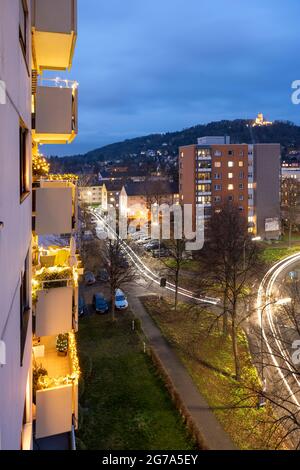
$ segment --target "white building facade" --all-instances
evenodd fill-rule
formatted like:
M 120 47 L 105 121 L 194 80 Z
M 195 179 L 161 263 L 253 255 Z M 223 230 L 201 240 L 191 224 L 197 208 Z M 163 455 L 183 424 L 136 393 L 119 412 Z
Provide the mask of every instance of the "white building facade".
M 50 403 L 45 393 L 41 399 L 33 396 L 34 347 L 44 345 L 44 356 L 47 349 L 45 343 L 50 344 L 57 333 L 68 333 L 60 329 L 68 327 L 73 364 L 77 361 L 74 343 L 74 333 L 76 329 L 76 301 L 77 273 L 73 264 L 70 270 L 75 277 L 68 284 L 72 298 L 72 322 L 59 323 L 55 328 L 55 318 L 47 318 L 44 310 L 41 317 L 37 317 L 39 302 L 39 291 L 35 300 L 32 295 L 32 286 L 38 269 L 44 269 L 42 256 L 38 243 L 38 233 L 67 233 L 69 227 L 70 238 L 76 228 L 76 188 L 68 182 L 33 181 L 32 170 L 32 158 L 38 156 L 38 143 L 70 143 L 77 135 L 77 86 L 73 83 L 49 81 L 46 85 L 38 80 L 42 70 L 53 69 L 65 70 L 71 67 L 76 38 L 77 6 L 76 0 L 0 0 L 0 207 L 0 450 L 33 450 L 38 428 L 43 438 L 70 431 L 76 426 L 77 397 L 74 392 L 78 371 L 71 370 L 74 378 L 65 396 L 72 392 L 70 412 L 67 422 L 61 411 L 66 407 L 66 403 L 53 387 L 40 392 L 48 392 L 56 399 L 56 407 Z M 47 333 L 47 342 L 36 334 L 37 323 L 44 326 L 43 334 Z M 57 308 L 65 313 L 68 304 L 58 304 Z M 51 420 L 54 409 L 57 428 L 53 428 Z M 70 248 L 68 262 L 75 259 Z M 57 201 L 60 201 L 60 213 L 57 218 Z M 61 104 L 59 108 L 54 107 L 55 100 Z

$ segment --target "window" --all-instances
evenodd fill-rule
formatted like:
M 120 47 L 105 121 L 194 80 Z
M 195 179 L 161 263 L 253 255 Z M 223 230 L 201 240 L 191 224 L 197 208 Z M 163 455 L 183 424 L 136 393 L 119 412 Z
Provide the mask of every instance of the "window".
M 205 172 L 207 173 L 198 173 L 198 177 L 197 175 L 198 180 L 203 181 L 212 179 L 211 178 L 211 173 L 209 172 Z
M 244 162 L 243 161 L 239 161 L 239 167 L 244 167 Z
M 27 174 L 28 170 L 27 145 L 27 136 L 28 132 L 27 129 L 20 125 L 19 132 L 19 152 L 20 174 L 20 194 L 21 200 L 28 192 L 28 185 Z
M 217 149 L 214 153 L 214 156 L 219 157 L 223 156 L 222 155 L 222 152 L 218 150 Z
M 209 161 L 200 161 L 202 162 L 198 162 L 198 169 L 210 169 L 211 167 L 211 162 Z
M 241 212 L 245 211 L 244 210 L 244 209 L 241 205 L 239 208 L 240 213 Z
M 242 179 L 244 178 L 244 172 L 243 171 L 239 173 L 239 178 Z
M 228 163 L 228 167 L 234 167 L 234 162 L 233 161 L 229 161 Z
M 214 179 L 218 179 L 216 180 L 222 179 L 222 174 L 220 173 L 215 173 L 214 175 Z
M 228 186 L 228 190 L 231 190 L 229 191 L 234 190 L 234 185 L 233 184 L 229 184 Z
M 233 202 L 234 198 L 233 196 L 228 196 L 228 200 L 229 202 Z
M 234 156 L 234 151 L 233 150 L 229 150 L 228 153 L 229 156 Z
M 30 315 L 29 292 L 29 252 L 24 263 L 24 270 L 21 275 L 20 298 L 20 346 L 21 344 L 20 351 L 20 362 L 22 368 L 23 362 L 23 358 L 26 341 L 28 327 Z
M 244 201 L 244 196 L 242 195 L 240 195 L 239 198 L 240 201 Z
M 200 192 L 210 192 L 211 190 L 211 185 L 209 184 L 201 184 L 197 186 L 197 191 Z
M 240 151 L 239 154 L 239 156 L 243 157 L 244 155 L 244 151 Z
M 22 49 L 25 56 L 26 58 L 27 52 L 27 41 L 28 11 L 27 7 L 26 0 L 19 0 L 19 38 Z
M 221 196 L 215 196 L 214 198 L 214 202 L 217 203 L 221 202 Z
M 244 189 L 244 184 L 242 183 L 240 184 L 239 185 L 239 189 L 242 190 Z
M 215 168 L 220 168 L 221 166 L 221 162 L 215 162 L 214 165 Z
M 216 191 L 220 191 L 222 188 L 222 186 L 220 185 L 215 185 L 214 188 Z
M 228 179 L 233 179 L 233 173 L 228 173 Z

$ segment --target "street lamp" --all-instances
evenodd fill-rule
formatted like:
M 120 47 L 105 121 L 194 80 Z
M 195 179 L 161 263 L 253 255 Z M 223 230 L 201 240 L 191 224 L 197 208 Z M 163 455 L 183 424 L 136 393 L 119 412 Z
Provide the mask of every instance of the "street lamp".
M 244 242 L 243 249 L 243 268 L 245 271 L 246 267 L 246 248 L 247 244 L 249 241 L 247 238 Z M 262 240 L 263 239 L 259 236 L 251 238 L 252 243 L 253 242 L 258 242 Z

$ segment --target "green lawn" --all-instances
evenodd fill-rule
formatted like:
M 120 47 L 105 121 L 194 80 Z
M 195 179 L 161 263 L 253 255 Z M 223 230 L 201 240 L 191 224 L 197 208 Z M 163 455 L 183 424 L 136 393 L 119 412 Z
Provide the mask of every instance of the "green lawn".
M 185 427 L 149 357 L 142 352 L 142 346 L 138 336 L 131 330 L 132 320 L 129 316 L 123 315 L 114 325 L 109 317 L 94 316 L 83 319 L 80 323 L 78 338 L 78 344 L 83 380 L 80 387 L 80 429 L 78 433 L 78 447 L 93 450 L 186 450 L 193 449 L 194 445 L 188 435 Z
M 257 409 L 258 395 L 250 391 L 259 389 L 259 379 L 256 369 L 252 364 L 247 341 L 243 331 L 239 332 L 239 351 L 242 368 L 242 382 L 238 383 L 234 378 L 234 366 L 231 341 L 230 337 L 224 338 L 217 325 L 211 329 L 215 317 L 209 312 L 195 308 L 191 312 L 191 306 L 180 304 L 177 313 L 165 302 L 146 301 L 145 305 L 148 311 L 161 329 L 164 335 L 173 346 L 190 374 L 193 380 L 214 411 L 217 417 L 238 448 L 245 450 L 262 449 L 274 449 L 282 436 L 282 430 L 278 429 L 273 435 L 271 424 L 274 420 L 273 412 L 270 406 L 262 409 Z M 279 448 L 285 448 L 284 444 Z
M 273 246 L 269 246 L 264 249 L 261 256 L 263 261 L 268 264 L 273 264 L 280 260 L 296 253 L 300 252 L 300 245 L 294 246 L 290 248 L 286 247 L 283 247 L 279 245 L 275 246 L 271 245 Z

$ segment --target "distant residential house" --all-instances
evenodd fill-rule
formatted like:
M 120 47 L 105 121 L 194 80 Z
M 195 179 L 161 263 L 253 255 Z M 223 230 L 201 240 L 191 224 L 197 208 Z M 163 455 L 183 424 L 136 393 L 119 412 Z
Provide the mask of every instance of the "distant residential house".
M 106 181 L 105 186 L 106 186 L 107 194 L 107 206 L 112 206 L 116 208 L 119 208 L 120 195 L 123 187 L 123 183 L 121 179 L 116 181 Z
M 122 189 L 120 196 L 120 209 L 123 215 L 127 214 L 130 217 L 136 217 L 147 218 L 149 210 L 153 204 L 159 204 L 157 205 L 167 204 L 171 206 L 174 205 L 179 204 L 179 191 L 177 183 L 172 183 L 168 181 L 147 181 L 142 183 L 136 182 L 127 183 Z
M 79 200 L 83 203 L 92 205 L 92 204 L 101 206 L 103 210 L 107 210 L 107 189 L 105 184 L 101 184 L 103 185 L 88 186 L 79 188 Z

